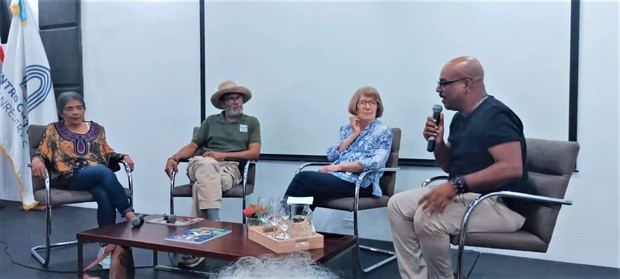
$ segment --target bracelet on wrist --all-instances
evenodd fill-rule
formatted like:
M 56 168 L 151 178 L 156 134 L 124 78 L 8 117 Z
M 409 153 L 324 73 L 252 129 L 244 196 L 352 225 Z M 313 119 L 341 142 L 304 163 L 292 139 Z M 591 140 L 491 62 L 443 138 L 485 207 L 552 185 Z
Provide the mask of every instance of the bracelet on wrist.
M 461 194 L 465 193 L 469 191 L 468 186 L 465 180 L 462 176 L 457 176 L 452 179 L 451 180 L 452 186 L 457 194 Z
M 173 157 L 169 157 L 168 160 L 172 160 L 176 163 L 178 163 L 178 160 Z

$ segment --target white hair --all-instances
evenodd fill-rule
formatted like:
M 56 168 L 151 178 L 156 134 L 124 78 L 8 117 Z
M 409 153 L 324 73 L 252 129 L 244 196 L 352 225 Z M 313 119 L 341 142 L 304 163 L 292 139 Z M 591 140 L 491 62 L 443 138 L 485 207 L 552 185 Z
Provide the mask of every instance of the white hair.
M 336 279 L 340 277 L 326 268 L 314 263 L 309 254 L 305 252 L 296 252 L 282 257 L 264 256 L 259 258 L 253 257 L 244 257 L 240 259 L 232 265 L 224 268 L 213 277 L 219 279 L 244 278 L 307 278 Z

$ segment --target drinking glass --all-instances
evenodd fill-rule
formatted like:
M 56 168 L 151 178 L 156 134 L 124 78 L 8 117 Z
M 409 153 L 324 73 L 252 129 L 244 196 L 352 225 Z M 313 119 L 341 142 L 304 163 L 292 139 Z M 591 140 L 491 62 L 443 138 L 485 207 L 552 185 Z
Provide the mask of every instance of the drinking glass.
M 270 223 L 270 219 L 274 214 L 273 215 L 274 209 L 274 203 L 272 198 L 259 197 L 258 200 L 257 205 L 259 205 L 264 211 L 259 214 L 257 214 L 260 220 L 263 225 Z
M 290 223 L 290 215 L 289 211 L 288 206 L 285 200 L 281 200 L 279 203 L 278 208 L 276 214 L 275 222 L 277 226 L 281 229 L 283 233 L 279 236 L 282 239 L 289 239 L 288 230 Z

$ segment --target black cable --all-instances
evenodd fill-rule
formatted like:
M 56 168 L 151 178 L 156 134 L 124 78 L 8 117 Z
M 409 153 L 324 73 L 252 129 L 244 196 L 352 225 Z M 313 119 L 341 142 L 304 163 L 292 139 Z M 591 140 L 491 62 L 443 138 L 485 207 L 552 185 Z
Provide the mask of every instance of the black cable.
M 11 256 L 8 251 L 8 244 L 4 241 L 0 240 L 0 244 L 4 245 L 4 249 L 3 250 L 4 253 L 8 258 L 12 264 L 20 266 L 29 269 L 40 271 L 49 272 L 54 273 L 69 274 L 77 273 L 77 271 L 69 271 L 55 270 L 45 269 L 24 264 L 18 262 L 14 260 Z
M 26 264 L 20 263 L 14 260 L 8 251 L 9 246 L 8 245 L 5 241 L 0 240 L 0 244 L 4 246 L 3 252 L 7 257 L 12 264 L 20 266 L 29 269 L 40 271 L 53 273 L 68 274 L 74 274 L 78 272 L 76 271 L 56 270 L 46 269 L 38 267 L 32 266 Z M 151 264 L 146 266 L 138 266 L 134 267 L 135 269 L 150 268 L 154 268 Z M 96 272 L 98 271 L 93 271 Z

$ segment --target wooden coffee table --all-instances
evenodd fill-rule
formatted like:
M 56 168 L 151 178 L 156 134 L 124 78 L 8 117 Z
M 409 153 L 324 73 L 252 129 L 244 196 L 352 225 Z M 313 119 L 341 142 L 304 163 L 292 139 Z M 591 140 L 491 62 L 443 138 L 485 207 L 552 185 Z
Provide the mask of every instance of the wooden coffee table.
M 205 220 L 200 223 L 180 227 L 148 223 L 134 229 L 128 222 L 124 222 L 109 226 L 89 230 L 77 233 L 78 257 L 78 278 L 82 278 L 83 262 L 83 244 L 89 242 L 100 242 L 138 248 L 153 250 L 153 260 L 154 266 L 158 264 L 157 251 L 161 251 L 212 258 L 229 261 L 234 261 L 245 256 L 252 256 L 257 257 L 266 255 L 279 256 L 270 250 L 248 239 L 248 233 L 246 225 L 235 223 Z M 324 237 L 324 247 L 319 249 L 307 250 L 313 260 L 322 263 L 356 245 L 356 237 L 352 235 L 345 235 L 322 233 Z M 230 234 L 211 240 L 202 244 L 192 244 L 165 240 L 165 237 L 192 228 L 202 226 L 221 228 L 226 228 L 231 230 Z

